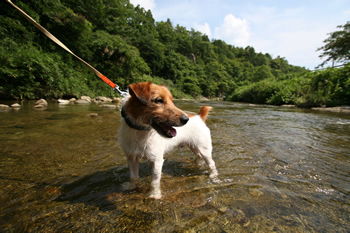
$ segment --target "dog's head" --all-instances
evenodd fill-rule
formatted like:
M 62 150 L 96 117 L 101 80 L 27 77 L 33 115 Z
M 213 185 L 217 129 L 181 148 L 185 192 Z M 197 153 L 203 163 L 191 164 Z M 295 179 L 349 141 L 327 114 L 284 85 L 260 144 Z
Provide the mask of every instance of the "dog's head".
M 156 130 L 161 135 L 165 137 L 171 138 L 176 136 L 176 130 L 174 127 L 182 126 L 186 124 L 189 119 L 186 113 L 185 113 L 174 105 L 172 96 L 169 90 L 164 86 L 156 85 L 150 82 L 142 82 L 142 83 L 129 84 L 129 89 L 130 97 L 123 106 L 123 110 L 130 119 L 137 124 L 145 127 L 150 126 Z

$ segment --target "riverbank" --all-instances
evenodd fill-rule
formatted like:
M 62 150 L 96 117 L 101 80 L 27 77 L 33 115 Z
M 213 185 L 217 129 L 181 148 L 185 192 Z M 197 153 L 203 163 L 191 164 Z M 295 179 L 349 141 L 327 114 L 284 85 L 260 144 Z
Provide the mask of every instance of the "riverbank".
M 336 107 L 316 107 L 306 108 L 309 109 L 317 111 L 329 112 L 342 113 L 349 113 L 350 115 L 350 106 L 340 106 Z M 295 105 L 281 105 L 281 107 L 294 108 L 299 108 Z
M 91 104 L 93 103 L 98 104 L 103 107 L 107 107 L 111 105 L 115 106 L 115 108 L 120 108 L 122 100 L 122 98 L 115 98 L 101 97 L 92 98 L 87 96 L 83 96 L 78 99 L 73 98 L 69 100 L 64 100 L 60 99 L 56 100 L 51 100 L 49 101 L 58 102 L 60 105 L 69 104 L 77 105 L 82 104 Z M 350 106 L 346 105 L 345 106 L 329 107 L 318 107 L 302 108 L 295 105 L 290 105 L 286 104 L 284 105 L 278 105 L 280 106 L 273 105 L 269 105 L 272 106 L 277 107 L 292 108 L 309 109 L 322 112 L 326 112 L 341 113 L 350 114 Z M 16 101 L 0 100 L 0 112 L 15 111 L 20 110 L 22 101 Z M 217 101 L 223 101 L 220 99 L 210 99 L 203 97 L 193 99 L 174 99 L 180 101 L 198 101 L 202 102 Z M 33 109 L 40 110 L 45 110 L 47 105 L 43 104 L 42 105 L 43 99 L 34 102 Z M 246 103 L 250 106 L 260 106 L 258 105 L 266 106 L 266 104 L 262 104 Z
M 100 96 L 95 98 L 92 98 L 88 96 L 82 96 L 78 99 L 72 98 L 68 100 L 63 99 L 51 100 L 40 99 L 36 101 L 34 100 L 26 100 L 32 103 L 32 108 L 35 110 L 46 110 L 50 102 L 53 103 L 57 103 L 61 106 L 66 105 L 84 105 L 93 104 L 91 103 L 97 104 L 102 107 L 107 108 L 113 109 L 114 108 L 120 108 L 122 103 L 122 98 L 118 98 L 116 97 L 112 98 L 104 97 Z M 21 101 L 1 101 L 0 99 L 0 112 L 16 111 L 20 110 L 24 102 L 23 100 Z
M 331 112 L 342 113 L 346 113 L 350 114 L 350 106 L 342 106 L 338 107 L 324 107 L 310 108 L 313 110 L 320 111 Z

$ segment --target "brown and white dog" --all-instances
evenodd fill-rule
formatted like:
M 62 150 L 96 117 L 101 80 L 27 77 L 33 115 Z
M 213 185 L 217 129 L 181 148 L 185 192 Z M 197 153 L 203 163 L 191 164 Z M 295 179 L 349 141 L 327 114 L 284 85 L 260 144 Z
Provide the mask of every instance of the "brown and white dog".
M 187 114 L 174 105 L 172 96 L 168 89 L 164 86 L 156 85 L 150 82 L 142 82 L 129 85 L 129 95 L 124 99 L 121 112 L 122 112 L 123 120 L 119 133 L 119 141 L 127 156 L 130 173 L 130 182 L 127 183 L 124 188 L 129 189 L 135 188 L 139 177 L 139 159 L 144 158 L 148 160 L 152 168 L 152 177 L 150 197 L 157 199 L 161 198 L 160 182 L 163 163 L 163 155 L 178 145 L 187 145 L 195 154 L 204 159 L 210 169 L 210 176 L 213 180 L 217 179 L 218 173 L 214 162 L 212 158 L 212 147 L 210 131 L 205 123 L 209 110 L 212 108 L 204 105 L 200 110 L 198 115 L 193 115 Z

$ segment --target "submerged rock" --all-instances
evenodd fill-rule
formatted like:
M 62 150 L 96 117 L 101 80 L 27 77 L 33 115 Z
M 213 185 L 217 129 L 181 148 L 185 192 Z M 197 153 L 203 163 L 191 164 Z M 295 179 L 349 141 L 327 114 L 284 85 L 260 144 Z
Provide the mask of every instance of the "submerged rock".
M 87 96 L 82 96 L 81 95 L 80 100 L 85 100 L 89 102 L 90 104 L 91 102 L 91 97 Z
M 75 100 L 74 103 L 77 104 L 89 104 L 92 102 L 86 99 L 77 99 L 79 100 Z
M 119 98 L 115 97 L 114 99 L 113 97 L 113 102 L 119 104 L 120 103 L 121 105 L 122 101 L 122 98 Z
M 103 104 L 99 106 L 105 108 L 113 109 L 117 108 L 117 105 L 109 104 Z
M 0 111 L 9 111 L 10 109 L 10 107 L 9 106 L 4 104 L 0 104 Z
M 96 113 L 90 113 L 88 114 L 86 115 L 93 118 L 98 117 L 100 116 Z
M 21 108 L 21 105 L 17 103 L 13 104 L 10 106 L 13 108 Z
M 116 104 L 118 108 L 120 108 L 122 104 L 122 98 L 113 98 L 113 103 L 115 103 Z
M 40 104 L 36 104 L 38 105 L 34 105 L 33 108 L 33 109 L 38 110 L 43 110 L 47 109 L 47 106 Z
M 37 101 L 36 100 L 35 105 L 40 105 L 47 106 L 48 104 L 46 100 L 45 99 L 41 99 Z
M 20 104 L 16 103 L 11 105 L 11 109 L 16 111 L 20 110 L 21 106 Z
M 68 104 L 71 102 L 68 100 L 60 99 L 59 98 L 57 102 L 60 104 Z
M 34 106 L 33 107 L 34 109 L 39 110 L 44 110 L 46 109 L 48 104 L 46 100 L 45 99 L 41 99 L 37 101 L 36 101 Z
M 74 103 L 77 104 L 90 104 L 91 102 L 91 97 L 87 96 L 81 96 L 78 100 L 74 100 Z
M 111 98 L 99 96 L 100 97 L 96 97 L 96 101 L 100 102 L 109 103 L 113 101 Z

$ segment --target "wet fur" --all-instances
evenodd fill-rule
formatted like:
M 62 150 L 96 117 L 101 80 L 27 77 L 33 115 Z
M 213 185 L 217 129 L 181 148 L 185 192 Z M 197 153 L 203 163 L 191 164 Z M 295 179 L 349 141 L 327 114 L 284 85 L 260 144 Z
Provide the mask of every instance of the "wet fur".
M 148 160 L 152 168 L 152 177 L 150 197 L 157 199 L 162 198 L 160 186 L 161 173 L 164 159 L 163 158 L 164 154 L 179 145 L 187 145 L 195 154 L 204 159 L 210 169 L 210 178 L 215 179 L 218 175 L 215 164 L 212 158 L 212 147 L 210 131 L 205 122 L 211 107 L 207 106 L 203 106 L 200 110 L 198 115 L 188 115 L 174 105 L 172 96 L 166 87 L 153 84 L 149 82 L 130 84 L 129 89 L 130 95 L 124 99 L 122 107 L 125 114 L 119 134 L 119 142 L 127 156 L 130 173 L 130 182 L 125 185 L 125 189 L 132 189 L 136 187 L 139 176 L 139 159 L 144 158 Z M 126 122 L 125 117 L 130 122 L 150 130 L 138 130 L 130 127 Z M 172 128 L 176 129 L 176 136 L 173 137 L 162 129 Z

